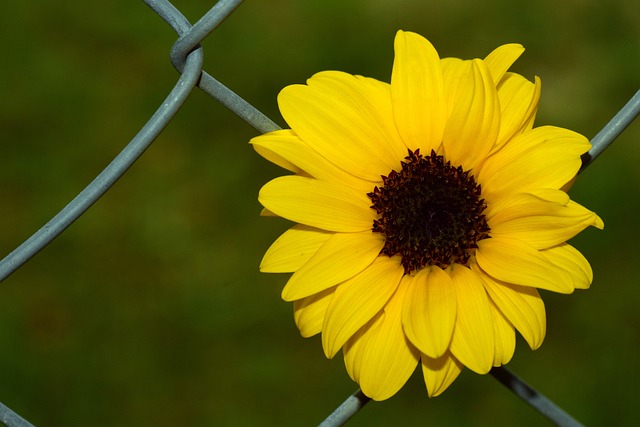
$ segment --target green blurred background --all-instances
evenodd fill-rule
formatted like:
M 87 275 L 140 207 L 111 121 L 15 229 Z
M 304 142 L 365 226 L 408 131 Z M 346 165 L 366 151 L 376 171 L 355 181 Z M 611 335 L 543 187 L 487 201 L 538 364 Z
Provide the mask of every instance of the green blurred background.
M 259 217 L 258 190 L 263 183 L 282 172 L 255 154 L 247 143 L 257 132 L 197 89 L 155 143 L 124 177 L 80 220 L 0 286 L 0 400 L 38 426 L 296 426 L 317 424 L 356 388 L 346 374 L 340 355 L 330 362 L 324 358 L 318 338 L 301 339 L 293 323 L 291 305 L 279 299 L 286 276 L 259 274 L 257 266 L 266 248 L 287 226 L 285 221 Z M 322 70 L 336 69 L 389 81 L 393 55 L 393 38 L 397 29 L 415 30 L 430 39 L 443 56 L 482 57 L 502 43 L 521 42 L 528 50 L 512 69 L 530 78 L 540 75 L 544 87 L 537 123 L 564 126 L 592 137 L 640 86 L 640 4 L 635 0 L 451 1 L 383 0 L 247 1 L 204 42 L 205 69 L 282 125 L 275 99 L 280 89 Z M 0 201 L 0 253 L 7 254 L 63 207 L 122 149 L 157 108 L 178 78 L 167 57 L 176 35 L 141 1 L 84 2 L 27 0 L 7 3 L 0 17 Z M 640 421 L 637 398 L 640 309 L 640 276 L 638 272 L 640 124 L 635 122 L 579 179 L 572 191 L 573 198 L 599 213 L 606 223 L 606 231 L 587 230 L 573 241 L 591 261 L 596 276 L 592 289 L 569 296 L 544 293 L 548 314 L 548 335 L 541 349 L 532 353 L 521 338 L 509 367 L 587 425 L 637 425 Z M 368 406 L 349 423 L 354 426 L 417 425 L 546 426 L 546 421 L 490 377 L 465 372 L 443 396 L 428 400 L 420 374 L 414 376 L 394 398 Z M 175 5 L 194 23 L 215 2 L 182 0 Z

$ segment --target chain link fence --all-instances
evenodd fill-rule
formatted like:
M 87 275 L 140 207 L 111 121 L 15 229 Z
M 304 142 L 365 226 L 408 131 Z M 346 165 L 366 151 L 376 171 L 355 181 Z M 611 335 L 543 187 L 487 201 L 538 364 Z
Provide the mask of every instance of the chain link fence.
M 172 90 L 154 114 L 131 141 L 98 176 L 52 219 L 2 260 L 0 264 L 0 280 L 4 280 L 50 243 L 92 206 L 131 166 L 145 151 L 165 128 L 180 109 L 185 101 L 196 87 L 212 97 L 241 118 L 261 134 L 280 128 L 276 124 L 250 104 L 203 70 L 203 49 L 199 44 L 228 16 L 241 4 L 243 0 L 220 0 L 198 21 L 192 25 L 169 1 L 157 0 L 145 0 L 146 4 L 179 35 L 170 52 L 171 63 L 180 73 L 180 77 Z M 491 374 L 511 391 L 558 425 L 572 426 L 581 425 L 549 400 L 530 387 L 514 374 L 503 368 L 495 368 Z M 639 91 L 592 140 L 593 148 L 583 158 L 583 170 L 604 151 L 636 117 L 640 112 L 640 91 Z M 343 424 L 369 401 L 359 390 L 352 394 L 321 425 L 327 427 Z M 0 421 L 9 427 L 23 427 L 32 425 L 9 408 L 0 403 Z M 312 420 L 304 420 L 303 424 L 308 424 Z

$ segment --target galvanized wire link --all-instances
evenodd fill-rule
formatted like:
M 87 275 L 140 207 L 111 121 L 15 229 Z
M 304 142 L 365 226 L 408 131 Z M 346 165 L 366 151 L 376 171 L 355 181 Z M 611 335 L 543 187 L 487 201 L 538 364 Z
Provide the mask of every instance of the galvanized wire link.
M 281 128 L 266 116 L 254 107 L 207 73 L 203 71 L 199 87 L 208 94 L 237 115 L 261 133 L 267 133 Z
M 351 395 L 331 414 L 321 423 L 320 422 L 319 427 L 326 427 L 341 426 L 344 424 L 372 399 L 364 395 L 362 391 L 359 389 Z
M 242 0 L 220 0 L 199 20 L 187 31 L 179 32 L 180 36 L 178 40 L 173 45 L 170 56 L 175 65 L 176 62 L 182 62 L 185 58 L 185 54 L 197 47 L 202 40 L 206 37 L 229 15 L 244 1 Z
M 177 70 L 182 72 L 186 56 L 229 15 L 241 4 L 243 0 L 221 0 L 192 27 L 184 16 L 169 2 L 165 0 L 143 0 L 163 18 L 181 36 L 172 47 L 170 56 L 172 63 Z M 203 70 L 198 83 L 199 88 L 222 104 L 260 132 L 264 133 L 279 129 L 279 126 L 245 100 Z
M 147 4 L 167 22 L 179 34 L 184 37 L 184 43 L 181 38 L 172 51 L 173 58 L 181 58 L 179 62 L 181 75 L 174 88 L 161 106 L 142 129 L 114 160 L 81 192 L 50 221 L 0 262 L 0 281 L 6 278 L 54 239 L 78 218 L 114 184 L 149 146 L 180 108 L 195 85 L 200 82 L 204 90 L 262 132 L 278 129 L 273 122 L 241 98 L 210 76 L 202 74 L 202 48 L 194 49 L 200 39 L 188 36 L 191 25 L 181 13 L 167 1 L 145 0 Z M 232 12 L 241 1 L 237 0 L 223 0 L 217 4 L 200 20 L 197 29 L 198 37 L 205 37 Z
M 545 396 L 534 389 L 521 379 L 510 371 L 504 367 L 494 367 L 490 372 L 492 376 L 519 397 L 550 420 L 560 427 L 585 427 Z
M 175 68 L 181 72 L 185 57 L 194 48 L 221 23 L 223 19 L 236 9 L 244 0 L 221 0 L 206 14 L 186 32 L 177 31 L 181 36 L 171 48 L 171 59 Z M 222 104 L 260 132 L 264 133 L 280 129 L 280 127 L 252 105 L 239 96 L 209 74 L 204 71 L 198 84 L 199 88 Z
M 588 166 L 619 136 L 640 113 L 640 89 L 635 94 L 610 121 L 604 128 L 593 137 L 591 141 L 592 147 L 583 157 L 583 163 L 579 173 L 583 171 Z
M 4 424 L 7 427 L 34 427 L 33 425 L 21 417 L 6 406 L 0 402 L 0 423 Z
M 168 2 L 149 0 L 145 2 L 164 19 L 179 34 L 185 38 L 180 39 L 172 51 L 172 59 L 179 58 L 179 69 L 181 75 L 173 89 L 159 108 L 133 139 L 99 175 L 67 205 L 44 226 L 4 258 L 0 263 L 0 281 L 5 279 L 58 236 L 87 210 L 117 181 L 151 144 L 178 111 L 196 84 L 200 81 L 204 90 L 262 132 L 273 130 L 279 128 L 261 113 L 210 76 L 202 76 L 202 49 L 195 46 L 229 15 L 241 2 L 237 0 L 222 0 L 211 9 L 199 22 L 193 34 L 189 33 L 191 26 L 184 16 Z M 31 425 L 0 403 L 0 420 L 9 426 L 27 426 Z
M 202 66 L 202 52 L 198 50 L 192 53 L 185 65 L 184 71 L 173 89 L 160 107 L 132 140 L 100 174 L 66 206 L 44 226 L 0 262 L 0 281 L 6 278 L 59 235 L 91 206 L 117 181 L 151 144 L 180 108 L 195 85 L 200 74 Z
M 583 425 L 545 396 L 530 386 L 515 374 L 504 367 L 494 367 L 489 373 L 507 388 L 559 427 L 584 427 Z M 370 398 L 364 395 L 359 388 L 356 392 L 351 395 L 318 426 L 321 427 L 337 427 L 342 426 L 370 401 Z

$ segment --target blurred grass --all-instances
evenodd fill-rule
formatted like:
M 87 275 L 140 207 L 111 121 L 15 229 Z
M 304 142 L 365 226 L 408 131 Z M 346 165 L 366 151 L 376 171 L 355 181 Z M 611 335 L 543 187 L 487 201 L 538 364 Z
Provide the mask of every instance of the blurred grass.
M 255 154 L 246 143 L 257 132 L 201 92 L 195 91 L 164 133 L 114 188 L 65 233 L 3 283 L 0 292 L 0 400 L 38 426 L 170 426 L 292 426 L 317 424 L 355 389 L 339 359 L 325 361 L 317 338 L 301 339 L 292 321 L 291 306 L 278 298 L 286 276 L 258 274 L 257 266 L 265 249 L 288 225 L 283 221 L 260 218 L 256 196 L 261 185 L 281 172 Z M 431 40 L 443 56 L 481 57 L 500 44 L 519 41 L 528 49 L 513 69 L 529 77 L 542 76 L 543 92 L 537 123 L 565 126 L 592 137 L 640 86 L 640 6 L 635 0 L 540 2 L 424 2 L 416 0 L 278 1 L 248 1 L 204 42 L 206 70 L 283 125 L 274 98 L 286 84 L 300 83 L 319 70 L 336 69 L 389 81 L 396 29 L 417 31 Z M 167 57 L 175 35 L 144 3 L 120 0 L 86 5 L 66 0 L 50 4 L 29 0 L 7 4 L 0 18 L 1 39 L 0 104 L 0 249 L 5 255 L 54 215 L 112 159 L 152 114 L 178 78 Z M 636 397 L 640 289 L 637 262 L 640 138 L 640 124 L 634 123 L 611 148 L 578 179 L 572 197 L 602 215 L 606 231 L 587 230 L 573 241 L 591 261 L 596 277 L 591 290 L 568 296 L 545 293 L 549 331 L 543 348 L 532 353 L 521 339 L 509 367 L 587 425 L 636 425 L 639 421 Z M 465 372 L 442 397 L 429 400 L 418 374 L 391 400 L 369 405 L 348 424 L 357 426 L 410 425 L 544 425 L 544 420 L 490 378 Z M 194 23 L 214 2 L 181 2 L 175 4 Z

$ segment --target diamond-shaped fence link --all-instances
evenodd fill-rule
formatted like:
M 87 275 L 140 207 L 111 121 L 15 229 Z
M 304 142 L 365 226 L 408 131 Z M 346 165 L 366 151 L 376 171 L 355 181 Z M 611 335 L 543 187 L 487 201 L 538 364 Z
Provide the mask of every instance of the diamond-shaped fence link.
M 176 84 L 159 108 L 131 141 L 98 176 L 52 219 L 0 262 L 0 281 L 5 279 L 53 240 L 93 205 L 128 169 L 146 150 L 176 114 L 194 88 L 198 87 L 225 106 L 261 133 L 280 129 L 276 124 L 250 104 L 203 70 L 203 52 L 199 43 L 241 4 L 243 0 L 219 0 L 194 26 L 167 0 L 144 0 L 179 36 L 170 53 L 171 62 L 181 74 Z M 558 407 L 505 368 L 494 368 L 491 374 L 510 390 L 555 423 L 562 426 L 577 426 L 581 425 Z M 583 156 L 583 170 L 611 144 L 617 137 L 640 113 L 640 90 L 592 140 L 592 149 Z M 342 425 L 370 400 L 358 390 L 321 423 L 324 427 Z M 0 422 L 10 427 L 26 427 L 32 425 L 0 402 Z
M 172 64 L 182 73 L 177 83 L 160 107 L 132 140 L 110 164 L 75 198 L 42 228 L 6 257 L 0 264 L 0 280 L 3 280 L 53 240 L 78 218 L 108 190 L 146 150 L 178 111 L 188 96 L 196 85 L 224 105 L 261 132 L 267 132 L 279 128 L 273 122 L 233 92 L 202 70 L 202 48 L 198 47 L 198 43 L 213 31 L 243 0 L 223 0 L 218 3 L 192 27 L 186 18 L 168 2 L 151 0 L 145 2 L 174 29 L 180 37 L 172 49 L 171 56 Z

